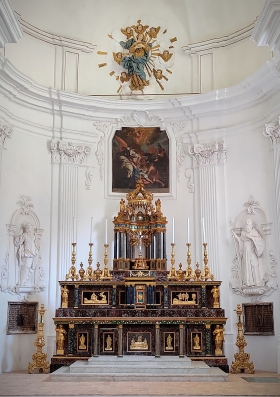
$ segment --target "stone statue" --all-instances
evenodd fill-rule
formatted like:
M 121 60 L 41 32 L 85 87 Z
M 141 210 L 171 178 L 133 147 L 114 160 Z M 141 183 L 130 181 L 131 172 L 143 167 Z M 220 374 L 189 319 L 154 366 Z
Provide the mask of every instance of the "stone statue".
M 65 334 L 67 333 L 65 329 L 64 329 L 62 324 L 61 324 L 56 327 L 56 336 L 57 350 L 57 354 L 64 354 L 64 346 Z
M 241 285 L 247 287 L 264 285 L 265 273 L 264 275 L 260 259 L 263 254 L 264 248 L 264 241 L 262 237 L 257 230 L 253 228 L 253 224 L 251 219 L 247 219 L 245 222 L 245 226 L 241 233 L 240 238 L 233 230 L 232 233 L 233 237 L 236 243 L 237 256 L 240 268 L 239 273 L 239 277 Z
M 200 344 L 200 339 L 197 333 L 196 333 L 194 338 L 193 339 L 194 344 L 193 345 L 193 349 L 195 350 L 199 350 L 201 349 Z
M 17 248 L 17 253 L 16 253 L 19 269 L 19 284 L 22 286 L 30 286 L 35 284 L 34 276 L 34 272 L 38 263 L 39 257 L 39 247 L 36 240 L 36 231 L 33 226 L 29 221 L 25 226 L 23 226 L 19 235 L 14 238 L 14 244 Z
M 82 334 L 79 339 L 80 344 L 79 345 L 79 349 L 84 350 L 86 349 L 85 340 L 85 338 L 84 334 Z
M 223 354 L 222 350 L 222 346 L 224 341 L 224 327 L 219 325 L 216 325 L 216 327 L 214 331 L 213 330 L 213 334 L 215 337 L 215 355 L 221 355 Z

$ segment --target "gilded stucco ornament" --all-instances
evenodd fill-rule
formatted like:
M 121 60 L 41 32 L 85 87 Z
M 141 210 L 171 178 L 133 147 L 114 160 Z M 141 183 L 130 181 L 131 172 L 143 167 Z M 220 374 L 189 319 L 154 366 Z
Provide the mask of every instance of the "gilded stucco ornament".
M 107 36 L 111 39 L 109 51 L 97 51 L 98 55 L 106 56 L 106 61 L 98 64 L 99 67 L 109 66 L 112 69 L 109 75 L 114 76 L 119 85 L 116 92 L 121 95 L 142 94 L 145 92 L 149 94 L 157 92 L 158 87 L 164 91 L 164 85 L 169 79 L 172 74 L 171 69 L 174 63 L 175 54 L 173 43 L 178 40 L 176 37 L 170 38 L 167 33 L 167 29 L 160 26 L 143 24 L 140 18 L 136 23 L 119 29 L 115 29 Z

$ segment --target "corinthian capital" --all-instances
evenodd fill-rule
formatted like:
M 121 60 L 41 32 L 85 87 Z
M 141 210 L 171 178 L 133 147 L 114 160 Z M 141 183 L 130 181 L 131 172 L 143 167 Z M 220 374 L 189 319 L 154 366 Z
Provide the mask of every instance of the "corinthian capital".
M 277 122 L 265 124 L 265 130 L 263 133 L 264 136 L 270 138 L 273 145 L 280 143 L 280 115 Z
M 61 140 L 57 141 L 53 140 L 51 143 L 51 156 L 52 162 L 56 163 L 81 164 L 85 164 L 87 156 L 91 150 L 89 146 L 78 144 L 74 144 L 70 142 L 66 142 Z
M 216 142 L 212 144 L 209 143 L 189 145 L 188 148 L 189 153 L 192 157 L 194 166 L 199 166 L 197 167 L 209 165 L 224 164 L 226 161 L 226 153 L 225 146 L 224 142 Z
M 4 148 L 6 141 L 7 138 L 11 138 L 12 130 L 13 132 L 13 128 L 12 126 L 8 124 L 3 121 L 0 121 L 0 143 Z

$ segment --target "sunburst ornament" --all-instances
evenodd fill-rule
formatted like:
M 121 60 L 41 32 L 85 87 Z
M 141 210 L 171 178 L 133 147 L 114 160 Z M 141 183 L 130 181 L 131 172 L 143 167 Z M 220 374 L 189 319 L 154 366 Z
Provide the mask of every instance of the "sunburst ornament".
M 146 24 L 142 24 L 140 19 L 137 23 L 123 28 L 113 30 L 108 36 L 111 40 L 112 52 L 102 51 L 98 51 L 98 55 L 106 55 L 107 61 L 97 65 L 101 67 L 111 64 L 113 68 L 108 75 L 114 76 L 119 85 L 117 92 L 121 95 L 144 93 L 144 90 L 150 93 L 156 90 L 155 85 L 159 86 L 164 91 L 164 83 L 168 81 L 167 73 L 172 74 L 171 69 L 174 63 L 175 55 L 173 43 L 178 40 L 176 37 L 168 38 L 166 34 L 168 31 L 160 26 L 150 26 Z

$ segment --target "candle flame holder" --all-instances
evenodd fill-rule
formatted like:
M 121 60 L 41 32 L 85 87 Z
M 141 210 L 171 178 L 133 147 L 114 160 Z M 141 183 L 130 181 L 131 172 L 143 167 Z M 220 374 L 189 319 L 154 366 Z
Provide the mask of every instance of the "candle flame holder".
M 190 248 L 191 244 L 189 243 L 187 243 L 187 263 L 188 265 L 186 271 L 185 280 L 188 281 L 195 278 L 196 277 L 191 266 L 191 255 Z
M 92 259 L 92 249 L 93 243 L 89 243 L 89 247 L 90 247 L 89 251 L 88 264 L 89 265 L 86 270 L 85 279 L 88 280 L 94 280 L 95 276 L 94 275 L 94 271 L 92 265 L 93 260 Z
M 175 243 L 171 243 L 171 267 L 170 271 L 168 275 L 168 279 L 176 279 L 177 277 L 177 275 L 176 270 L 174 264 L 175 266 L 175 250 L 174 252 Z
M 112 279 L 112 277 L 107 265 L 108 265 L 108 249 L 109 245 L 108 244 L 104 244 L 105 251 L 104 254 L 104 267 L 102 272 L 101 279 L 104 280 Z

